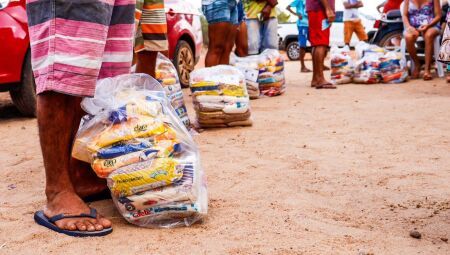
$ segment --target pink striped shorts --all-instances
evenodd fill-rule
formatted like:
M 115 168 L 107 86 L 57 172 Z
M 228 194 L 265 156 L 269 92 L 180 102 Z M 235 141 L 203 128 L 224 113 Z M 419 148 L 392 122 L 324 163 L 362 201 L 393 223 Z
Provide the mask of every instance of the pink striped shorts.
M 132 61 L 134 29 L 135 0 L 27 0 L 27 9 L 31 47 L 32 63 L 38 94 L 47 91 L 52 91 L 72 95 L 89 97 L 94 95 L 96 83 L 98 79 L 129 73 Z

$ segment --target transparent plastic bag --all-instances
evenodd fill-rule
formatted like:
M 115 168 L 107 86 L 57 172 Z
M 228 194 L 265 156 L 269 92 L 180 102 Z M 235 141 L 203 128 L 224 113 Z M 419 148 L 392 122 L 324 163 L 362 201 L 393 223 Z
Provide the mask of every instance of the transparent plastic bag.
M 172 62 L 166 57 L 162 54 L 158 53 L 156 65 L 155 78 L 160 82 L 164 89 L 171 103 L 177 114 L 185 125 L 186 127 L 190 128 L 190 122 L 184 100 L 182 88 L 179 79 L 177 71 Z
M 75 140 L 72 157 L 92 164 L 93 169 L 99 177 L 106 178 L 116 207 L 126 220 L 138 226 L 167 228 L 190 225 L 204 218 L 207 212 L 207 194 L 205 177 L 200 164 L 199 152 L 193 139 L 173 108 L 162 86 L 150 76 L 142 74 L 131 74 L 100 80 L 97 85 L 95 97 L 83 99 L 82 107 L 88 114 L 83 118 Z
M 232 53 L 230 59 L 230 64 L 234 66 L 242 72 L 245 76 L 247 89 L 250 99 L 258 99 L 260 96 L 260 92 L 258 80 L 259 74 L 259 64 L 261 61 L 261 57 L 257 55 L 253 56 L 243 57 L 239 57 Z
M 354 64 L 351 56 L 350 55 L 350 49 L 346 46 L 342 48 L 336 47 L 338 46 L 333 46 L 331 50 L 331 79 L 334 84 L 347 84 L 353 82 L 354 70 Z
M 380 58 L 380 69 L 382 81 L 384 83 L 388 83 L 393 84 L 406 82 L 409 76 L 408 74 L 408 70 L 406 66 L 406 61 L 400 52 L 391 51 L 386 53 L 383 57 Z
M 363 58 L 356 63 L 355 72 L 353 79 L 354 83 L 365 84 L 376 84 L 381 81 L 380 62 L 378 54 L 366 54 Z
M 258 81 L 260 90 L 262 95 L 269 96 L 276 96 L 280 95 L 284 93 L 286 88 L 285 86 L 286 82 L 285 80 L 284 65 L 284 61 L 282 56 L 278 50 L 271 49 L 267 49 L 260 54 L 259 73 Z
M 239 70 L 231 66 L 220 65 L 213 67 L 200 69 L 191 73 L 190 80 L 190 86 L 193 97 L 194 107 L 196 112 L 198 125 L 203 128 L 214 127 L 247 126 L 252 125 L 249 97 L 247 90 L 245 77 Z

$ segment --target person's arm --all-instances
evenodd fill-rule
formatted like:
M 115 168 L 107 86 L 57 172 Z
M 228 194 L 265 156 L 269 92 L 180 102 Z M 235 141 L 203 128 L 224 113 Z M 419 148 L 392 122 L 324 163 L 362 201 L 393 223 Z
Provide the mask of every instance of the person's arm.
M 329 0 L 320 0 L 320 1 L 322 5 L 325 9 L 327 17 L 329 22 L 334 22 L 336 17 L 335 13 L 331 7 L 329 3 Z
M 301 20 L 303 19 L 303 17 L 300 13 L 299 15 L 298 13 L 293 11 L 291 5 L 288 5 L 286 9 L 292 14 L 296 16 Z
M 416 29 L 412 27 L 409 21 L 409 4 L 410 0 L 404 0 L 403 8 L 402 13 L 402 18 L 404 25 L 404 26 L 407 31 L 411 29 Z
M 384 1 L 384 2 L 377 6 L 376 8 L 380 14 L 381 12 L 382 14 L 381 8 L 385 8 L 383 7 L 386 5 L 387 1 Z
M 266 20 L 270 19 L 270 15 L 272 11 L 273 7 L 274 9 L 277 4 L 278 4 L 277 0 L 265 0 L 266 4 L 261 13 L 264 20 Z
M 350 4 L 348 1 L 344 1 L 343 4 L 345 9 L 363 8 L 362 7 L 364 6 L 362 2 L 363 1 L 358 1 L 354 4 Z

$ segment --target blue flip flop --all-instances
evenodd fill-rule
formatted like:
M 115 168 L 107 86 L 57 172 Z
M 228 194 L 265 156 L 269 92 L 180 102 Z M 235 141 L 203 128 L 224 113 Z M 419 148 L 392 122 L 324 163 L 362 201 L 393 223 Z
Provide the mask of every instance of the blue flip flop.
M 111 227 L 100 231 L 73 231 L 61 229 L 55 225 L 55 222 L 62 219 L 75 218 L 88 218 L 97 219 L 97 213 L 96 209 L 92 208 L 91 209 L 89 214 L 70 215 L 59 214 L 49 218 L 45 215 L 43 211 L 37 211 L 34 215 L 34 219 L 36 223 L 54 231 L 58 233 L 66 234 L 66 235 L 74 237 L 93 237 L 104 236 L 109 234 L 113 231 Z

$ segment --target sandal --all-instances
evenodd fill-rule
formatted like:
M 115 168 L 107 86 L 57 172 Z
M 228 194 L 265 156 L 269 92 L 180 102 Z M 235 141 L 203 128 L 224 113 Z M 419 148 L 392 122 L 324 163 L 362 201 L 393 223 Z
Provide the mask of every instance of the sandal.
M 331 83 L 324 83 L 326 84 L 316 85 L 315 88 L 318 89 L 337 89 L 337 87 Z
M 429 81 L 433 79 L 432 75 L 430 73 L 426 72 L 425 72 L 423 76 L 423 80 L 425 81 Z

